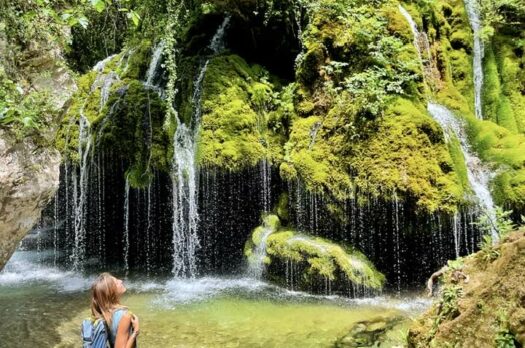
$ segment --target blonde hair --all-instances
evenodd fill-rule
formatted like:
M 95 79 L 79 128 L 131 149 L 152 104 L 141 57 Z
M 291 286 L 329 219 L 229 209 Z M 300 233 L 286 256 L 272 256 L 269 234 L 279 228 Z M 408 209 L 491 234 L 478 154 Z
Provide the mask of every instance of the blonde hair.
M 117 291 L 117 285 L 115 277 L 108 273 L 101 273 L 91 286 L 91 310 L 92 316 L 98 319 L 104 319 L 108 325 L 111 325 L 112 314 L 115 309 L 120 308 L 126 308 L 120 304 L 120 296 Z

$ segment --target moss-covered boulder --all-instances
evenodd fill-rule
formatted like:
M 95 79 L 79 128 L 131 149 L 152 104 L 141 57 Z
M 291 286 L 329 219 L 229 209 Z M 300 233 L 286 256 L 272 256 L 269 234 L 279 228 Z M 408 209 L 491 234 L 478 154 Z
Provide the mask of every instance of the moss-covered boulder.
M 274 215 L 269 215 L 264 220 L 263 226 L 256 228 L 247 242 L 245 248 L 245 255 L 250 259 L 256 258 L 255 251 L 263 241 L 266 245 L 263 263 L 270 264 L 276 260 L 293 262 L 295 264 L 304 266 L 304 273 L 297 276 L 308 282 L 314 281 L 319 278 L 331 281 L 343 281 L 347 280 L 357 285 L 377 290 L 381 289 L 385 281 L 385 277 L 377 271 L 373 264 L 367 259 L 365 255 L 355 249 L 342 246 L 323 238 L 310 236 L 279 225 L 279 218 Z

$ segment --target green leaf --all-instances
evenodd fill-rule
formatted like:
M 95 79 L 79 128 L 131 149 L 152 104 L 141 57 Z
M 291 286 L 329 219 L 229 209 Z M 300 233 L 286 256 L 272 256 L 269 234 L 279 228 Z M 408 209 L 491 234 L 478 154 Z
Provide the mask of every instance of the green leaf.
M 106 4 L 104 0 L 90 0 L 91 4 L 98 13 L 99 11 L 99 13 L 105 10 L 106 6 Z
M 140 19 L 140 16 L 135 11 L 131 10 L 127 15 L 132 21 L 136 28 L 139 25 L 141 17 Z
M 85 29 L 87 28 L 89 24 L 89 20 L 84 16 L 80 16 L 78 19 L 78 23 Z

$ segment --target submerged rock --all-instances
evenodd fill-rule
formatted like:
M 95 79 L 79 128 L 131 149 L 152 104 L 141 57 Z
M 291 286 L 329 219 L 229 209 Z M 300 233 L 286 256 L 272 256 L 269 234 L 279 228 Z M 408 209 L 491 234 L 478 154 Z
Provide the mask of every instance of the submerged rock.
M 352 327 L 346 335 L 338 339 L 334 345 L 337 348 L 349 348 L 358 347 L 362 348 L 369 347 L 383 347 L 382 343 L 386 341 L 385 334 L 406 319 L 398 315 L 392 317 L 379 317 L 369 320 L 359 322 L 352 326 Z

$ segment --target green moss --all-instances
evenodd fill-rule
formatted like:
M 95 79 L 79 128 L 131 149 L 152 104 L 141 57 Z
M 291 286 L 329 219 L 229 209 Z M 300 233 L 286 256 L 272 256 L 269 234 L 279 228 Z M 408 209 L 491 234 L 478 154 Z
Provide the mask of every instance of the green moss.
M 279 195 L 278 204 L 277 202 L 276 212 L 279 218 L 280 219 L 284 221 L 288 221 L 289 217 L 288 205 L 289 201 L 288 194 L 286 193 L 282 193 Z
M 499 51 L 497 57 L 494 53 L 493 44 L 489 44 L 486 50 L 486 55 L 484 61 L 484 83 L 483 88 L 484 118 L 495 122 L 512 132 L 518 132 L 522 130 L 514 110 L 511 99 L 517 102 L 518 108 L 525 99 L 516 90 L 520 90 L 522 86 L 516 86 L 515 80 L 519 78 L 516 68 L 516 59 L 511 59 L 512 52 L 509 53 L 509 48 L 500 43 Z M 519 95 L 516 101 L 516 94 Z M 500 42 L 495 39 L 494 42 Z
M 496 35 L 493 39 L 492 44 L 494 47 L 495 58 L 497 63 L 497 67 L 501 84 L 501 97 L 500 104 L 498 108 L 498 123 L 508 129 L 514 132 L 525 132 L 525 96 L 523 92 L 525 89 L 525 73 L 523 67 L 525 61 L 523 54 L 519 55 L 515 53 L 522 49 L 514 38 L 501 35 Z
M 417 203 L 420 208 L 432 211 L 437 210 L 454 211 L 457 204 L 462 201 L 463 189 L 460 179 L 454 170 L 454 163 L 444 143 L 442 132 L 438 125 L 424 112 L 408 101 L 400 100 L 392 105 L 384 118 L 380 123 L 376 132 L 356 149 L 357 155 L 352 158 L 351 165 L 357 172 L 356 182 L 358 186 L 363 187 L 375 194 L 387 195 L 394 191 L 410 195 L 417 198 Z M 465 169 L 460 167 L 460 173 Z
M 285 115 L 289 108 L 290 102 L 286 105 L 274 106 L 274 85 L 268 81 L 268 73 L 259 66 L 249 66 L 240 56 L 217 56 L 209 61 L 203 85 L 201 133 L 199 144 L 199 163 L 205 166 L 213 166 L 230 170 L 238 170 L 256 165 L 260 160 L 267 159 L 273 162 L 278 161 L 281 157 L 281 138 L 284 119 L 290 116 Z
M 498 109 L 499 99 L 501 95 L 501 87 L 497 65 L 492 45 L 487 45 L 483 64 L 484 81 L 483 88 L 483 114 L 485 119 L 497 122 Z
M 123 62 L 119 66 L 119 70 L 116 71 L 123 77 L 121 78 L 136 79 L 143 79 L 148 68 L 153 48 L 151 41 L 147 40 L 142 40 L 133 46 L 133 48 L 125 51 L 119 55 L 119 62 Z
M 384 276 L 380 274 L 365 256 L 356 250 L 346 249 L 338 245 L 324 239 L 317 237 L 311 237 L 287 230 L 289 231 L 280 231 L 269 236 L 267 242 L 267 252 L 270 258 L 288 259 L 298 263 L 304 262 L 308 264 L 308 273 L 312 274 L 316 274 L 331 280 L 336 280 L 336 270 L 341 270 L 349 280 L 356 284 L 358 284 L 375 289 L 380 289 L 384 283 Z
M 245 251 L 246 256 L 251 257 L 253 250 L 261 241 L 261 234 L 267 227 L 273 231 L 267 238 L 267 256 L 266 263 L 270 263 L 273 259 L 288 260 L 306 265 L 306 277 L 319 276 L 335 281 L 339 270 L 351 282 L 374 289 L 381 289 L 385 281 L 385 277 L 375 269 L 374 265 L 360 252 L 352 248 L 343 247 L 325 239 L 317 237 L 311 237 L 305 234 L 301 234 L 286 228 L 279 229 L 279 219 L 274 214 L 266 217 L 262 226 L 255 229 L 250 239 L 246 244 Z
M 516 208 L 521 209 L 525 208 L 525 169 L 521 169 L 517 170 L 508 170 L 498 175 L 493 182 L 493 189 L 495 201 L 501 205 L 511 203 Z
M 448 146 L 449 152 L 454 166 L 454 170 L 458 178 L 458 180 L 462 187 L 464 192 L 467 192 L 471 190 L 467 172 L 467 169 L 464 154 L 458 139 L 454 137 L 449 141 Z
M 156 92 L 146 89 L 140 80 L 125 78 L 114 78 L 109 93 L 109 98 L 104 105 L 101 101 L 101 89 L 103 80 L 110 74 L 116 74 L 115 69 L 125 75 L 127 70 L 123 67 L 121 55 L 117 55 L 108 62 L 103 72 L 99 74 L 93 70 L 79 78 L 78 82 L 79 89 L 72 99 L 58 132 L 56 140 L 56 146 L 64 155 L 68 159 L 74 163 L 78 163 L 78 141 L 79 131 L 78 126 L 81 115 L 85 116 L 89 122 L 90 132 L 94 146 L 93 151 L 109 150 L 120 155 L 129 165 L 126 173 L 132 187 L 144 187 L 150 182 L 153 168 L 169 171 L 170 157 L 172 153 L 170 138 L 162 128 L 165 107 Z

